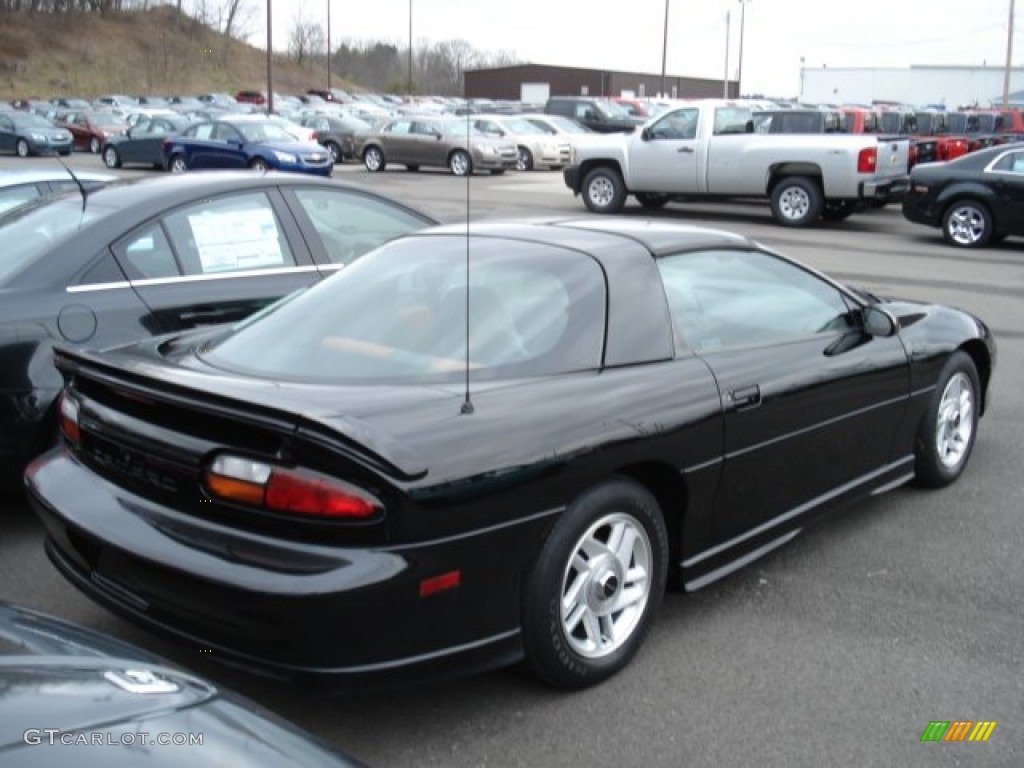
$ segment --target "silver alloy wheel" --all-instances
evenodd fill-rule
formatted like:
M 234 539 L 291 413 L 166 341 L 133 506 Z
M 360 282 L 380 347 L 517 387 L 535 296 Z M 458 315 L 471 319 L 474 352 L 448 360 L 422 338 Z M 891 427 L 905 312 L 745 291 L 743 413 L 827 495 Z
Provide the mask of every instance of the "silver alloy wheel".
M 452 156 L 449 163 L 451 172 L 457 176 L 464 176 L 468 174 L 470 170 L 471 164 L 470 158 L 465 152 L 457 151 Z
M 103 153 L 103 159 L 106 166 L 110 168 L 117 168 L 119 164 L 117 151 L 113 146 L 108 146 Z
M 260 172 L 267 172 L 269 169 L 267 162 L 261 158 L 255 158 L 250 164 L 250 168 L 255 171 Z
M 935 441 L 938 458 L 944 466 L 951 469 L 955 468 L 963 461 L 970 446 L 974 427 L 974 389 L 970 379 L 964 372 L 958 372 L 950 378 L 945 387 L 940 401 L 936 421 Z
M 364 154 L 364 163 L 367 169 L 371 171 L 376 171 L 380 170 L 383 164 L 383 156 L 380 150 L 375 147 L 369 147 Z
M 596 205 L 603 208 L 613 204 L 616 194 L 615 184 L 606 176 L 602 175 L 593 179 L 590 184 L 587 191 L 588 198 Z
M 170 169 L 172 173 L 183 173 L 188 171 L 188 167 L 187 162 L 182 155 L 175 155 L 172 159 L 170 165 Z
M 98 137 L 91 137 L 89 146 L 91 154 L 98 154 L 101 146 Z
M 26 140 L 22 139 L 19 139 L 16 145 L 16 152 L 18 156 L 23 157 L 28 157 L 30 153 L 30 148 Z
M 563 575 L 561 591 L 561 610 L 562 630 L 567 642 L 576 653 L 590 659 L 604 658 L 617 651 L 629 640 L 644 614 L 651 590 L 652 547 L 646 530 L 633 516 L 623 513 L 613 513 L 603 517 L 593 524 L 576 543 Z
M 340 149 L 336 143 L 332 142 L 328 142 L 327 147 L 333 163 L 337 164 L 341 159 L 341 153 Z
M 976 205 L 967 204 L 954 207 L 948 217 L 946 226 L 950 239 L 960 245 L 968 246 L 977 243 L 985 236 L 986 228 L 986 222 L 984 214 L 980 211 Z
M 810 209 L 811 203 L 810 197 L 804 189 L 798 186 L 791 186 L 784 189 L 779 199 L 778 207 L 780 212 L 786 219 L 793 220 L 798 220 L 807 216 Z

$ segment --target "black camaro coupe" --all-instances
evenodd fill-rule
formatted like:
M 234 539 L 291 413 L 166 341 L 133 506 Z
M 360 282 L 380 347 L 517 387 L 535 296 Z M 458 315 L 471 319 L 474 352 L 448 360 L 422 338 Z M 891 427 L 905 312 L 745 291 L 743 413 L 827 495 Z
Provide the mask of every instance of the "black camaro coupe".
M 1024 143 L 997 146 L 972 152 L 950 161 L 915 166 L 911 171 L 909 188 L 902 205 L 903 215 L 910 221 L 941 229 L 944 239 L 951 245 L 968 248 L 983 247 L 1012 235 L 1024 235 Z
M 930 488 L 954 482 L 968 463 L 995 363 L 995 344 L 985 323 L 964 312 L 928 303 L 886 300 L 842 286 L 741 236 L 638 220 L 565 220 L 438 227 L 387 243 L 310 290 L 236 325 L 167 336 L 98 353 L 58 349 L 57 364 L 67 383 L 58 407 L 64 443 L 30 465 L 25 480 L 35 510 L 45 523 L 48 555 L 64 576 L 93 599 L 143 624 L 217 651 L 216 657 L 281 676 L 330 680 L 338 688 L 395 684 L 479 670 L 524 659 L 541 679 L 557 687 L 578 688 L 598 682 L 624 667 L 646 637 L 666 586 L 696 590 L 791 540 L 816 513 L 913 481 Z

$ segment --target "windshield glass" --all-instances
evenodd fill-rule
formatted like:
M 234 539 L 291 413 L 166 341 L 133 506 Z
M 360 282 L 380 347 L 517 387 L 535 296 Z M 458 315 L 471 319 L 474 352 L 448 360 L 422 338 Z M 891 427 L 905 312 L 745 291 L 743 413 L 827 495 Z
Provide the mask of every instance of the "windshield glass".
M 282 141 L 287 142 L 291 142 L 295 141 L 295 137 L 277 124 L 270 122 L 264 122 L 262 123 L 235 123 L 234 127 L 241 132 L 246 140 L 250 142 Z
M 594 106 L 606 117 L 617 118 L 629 118 L 630 114 L 628 110 L 617 103 L 606 100 L 599 100 L 594 102 Z
M 358 260 L 344 270 L 255 321 L 246 321 L 201 356 L 211 365 L 267 378 L 358 383 L 373 380 L 461 380 L 466 370 L 466 243 L 465 235 L 413 235 L 388 244 Z M 500 238 L 476 238 L 470 241 L 469 298 L 470 313 L 468 363 L 471 378 L 479 379 L 547 374 L 597 368 L 601 365 L 604 333 L 605 289 L 602 269 L 588 256 L 551 245 Z
M 94 204 L 91 199 L 83 212 L 80 192 L 74 191 L 37 200 L 0 214 L 0 240 L 4 245 L 0 250 L 0 285 L 4 285 L 20 270 L 46 254 L 54 246 L 71 236 L 88 223 L 116 213 L 115 209 Z

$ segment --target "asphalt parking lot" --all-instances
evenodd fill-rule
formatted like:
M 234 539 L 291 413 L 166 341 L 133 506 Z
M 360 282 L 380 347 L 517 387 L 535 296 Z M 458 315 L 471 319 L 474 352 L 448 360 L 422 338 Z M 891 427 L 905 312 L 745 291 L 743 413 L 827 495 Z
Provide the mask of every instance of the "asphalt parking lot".
M 970 253 L 943 245 L 938 232 L 907 223 L 895 206 L 808 230 L 786 230 L 773 224 L 766 204 L 702 205 L 672 205 L 656 217 L 742 232 L 852 284 L 880 293 L 954 304 L 981 315 L 994 330 L 999 350 L 990 410 L 983 419 L 971 463 L 958 484 L 938 492 L 905 488 L 839 511 L 765 559 L 693 595 L 669 594 L 648 642 L 626 672 L 593 690 L 555 694 L 513 669 L 412 691 L 327 699 L 222 667 L 193 649 L 176 646 L 125 623 L 92 604 L 58 576 L 43 554 L 40 528 L 18 495 L 0 497 L 0 598 L 44 610 L 146 646 L 244 693 L 373 766 L 824 766 L 1019 766 L 1024 764 L 1024 527 L 1021 440 L 1024 426 L 1024 240 L 1011 240 L 998 247 Z M 473 177 L 468 184 L 441 172 L 370 174 L 351 163 L 338 168 L 335 178 L 366 185 L 453 222 L 470 220 L 500 216 L 589 216 L 553 171 Z M 986 720 L 998 723 L 987 743 L 921 743 L 921 735 L 933 720 Z M 73 167 L 100 169 L 99 158 L 76 153 Z M 15 158 L 2 158 L 0 170 L 24 164 Z M 624 215 L 647 216 L 637 206 Z

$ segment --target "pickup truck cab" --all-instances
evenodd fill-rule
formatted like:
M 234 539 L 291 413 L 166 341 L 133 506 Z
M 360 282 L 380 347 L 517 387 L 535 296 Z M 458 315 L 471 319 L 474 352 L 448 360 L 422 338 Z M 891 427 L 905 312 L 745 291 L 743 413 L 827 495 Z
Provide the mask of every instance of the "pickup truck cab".
M 754 134 L 753 113 L 748 106 L 721 100 L 702 100 L 682 105 L 655 118 L 634 134 L 602 136 L 599 140 L 574 148 L 569 167 L 563 171 L 566 185 L 582 197 L 589 210 L 601 213 L 618 213 L 631 193 L 644 208 L 659 208 L 674 199 L 768 198 L 775 221 L 789 227 L 809 226 L 820 218 L 841 220 L 873 201 L 899 200 L 907 187 L 909 138 L 884 139 L 871 135 L 817 134 Z

